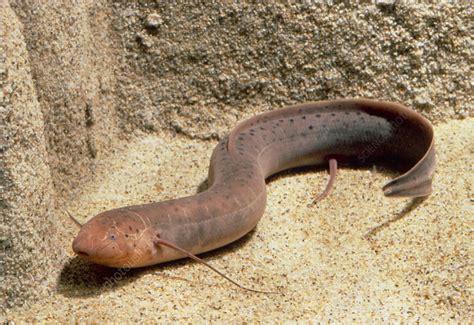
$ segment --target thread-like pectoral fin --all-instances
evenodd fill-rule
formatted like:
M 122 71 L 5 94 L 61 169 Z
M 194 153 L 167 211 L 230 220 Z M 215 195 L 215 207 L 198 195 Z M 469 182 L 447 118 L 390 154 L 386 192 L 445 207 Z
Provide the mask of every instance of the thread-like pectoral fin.
M 434 144 L 431 145 L 428 151 L 418 163 L 406 173 L 392 180 L 383 187 L 384 194 L 388 197 L 418 197 L 427 196 L 432 193 L 432 179 L 435 168 L 435 155 Z
M 68 210 L 64 210 L 68 215 L 71 220 L 78 226 L 80 227 L 78 228 L 82 228 L 83 224 L 82 224 L 74 217 L 72 215 Z
M 226 275 L 205 261 L 188 251 L 172 243 L 158 237 L 155 240 L 155 245 L 163 245 L 175 250 L 194 260 L 199 263 L 204 265 L 210 269 L 215 272 L 228 281 L 242 289 L 249 291 L 259 293 L 272 294 L 276 294 L 279 292 L 269 291 L 257 290 L 252 288 L 248 288 L 243 286 Z

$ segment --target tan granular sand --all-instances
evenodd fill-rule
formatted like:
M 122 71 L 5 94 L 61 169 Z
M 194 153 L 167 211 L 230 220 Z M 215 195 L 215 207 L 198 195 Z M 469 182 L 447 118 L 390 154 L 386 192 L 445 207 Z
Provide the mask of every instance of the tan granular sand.
M 284 320 L 329 321 L 363 323 L 405 321 L 468 323 L 473 320 L 472 299 L 472 247 L 474 118 L 440 124 L 435 127 L 438 164 L 433 193 L 427 200 L 386 199 L 380 189 L 394 174 L 376 169 L 341 169 L 334 193 L 314 207 L 310 201 L 325 185 L 327 174 L 323 169 L 286 172 L 270 180 L 268 187 L 268 205 L 264 216 L 254 231 L 233 245 L 202 255 L 206 260 L 243 284 L 271 290 L 280 290 L 282 294 L 268 295 L 242 291 L 195 262 L 185 260 L 137 270 L 113 270 L 83 263 L 72 253 L 70 245 L 77 229 L 62 211 L 67 229 L 61 244 L 71 257 L 63 266 L 54 294 L 26 310 L 13 310 L 7 318 L 15 321 L 102 322 L 134 322 L 142 320 L 193 322 L 213 321 L 231 323 Z M 193 141 L 165 134 L 158 136 L 137 134 L 134 141 L 120 143 L 110 157 L 99 162 L 97 175 L 85 181 L 83 187 L 77 189 L 76 199 L 64 206 L 81 221 L 85 221 L 102 210 L 120 206 L 166 199 L 193 194 L 206 179 L 208 160 L 215 142 Z

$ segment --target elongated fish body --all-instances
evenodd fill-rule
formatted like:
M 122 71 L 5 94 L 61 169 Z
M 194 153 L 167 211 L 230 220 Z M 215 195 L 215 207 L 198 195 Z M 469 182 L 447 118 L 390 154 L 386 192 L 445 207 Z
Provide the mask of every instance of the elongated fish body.
M 238 239 L 253 229 L 263 215 L 266 203 L 266 178 L 280 171 L 290 168 L 309 165 L 326 165 L 330 159 L 351 164 L 368 164 L 378 160 L 402 163 L 407 171 L 384 186 L 384 195 L 391 197 L 416 197 L 429 195 L 435 167 L 434 134 L 430 123 L 418 113 L 399 104 L 363 99 L 349 99 L 317 102 L 293 106 L 261 114 L 242 122 L 235 127 L 228 136 L 220 141 L 214 150 L 211 158 L 207 190 L 192 196 L 144 205 L 130 206 L 103 212 L 93 218 L 83 226 L 73 243 L 74 251 L 85 258 L 99 264 L 117 267 L 137 267 L 159 263 L 184 257 L 181 252 L 164 246 L 156 245 L 156 238 L 160 238 L 194 254 L 205 252 L 225 245 Z

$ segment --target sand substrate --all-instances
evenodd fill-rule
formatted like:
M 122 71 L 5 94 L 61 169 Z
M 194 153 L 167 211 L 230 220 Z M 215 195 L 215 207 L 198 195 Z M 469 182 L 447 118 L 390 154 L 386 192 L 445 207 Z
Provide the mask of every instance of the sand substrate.
M 335 192 L 316 206 L 311 205 L 313 197 L 324 187 L 327 175 L 326 171 L 310 169 L 283 173 L 268 183 L 268 204 L 265 214 L 255 230 L 237 243 L 202 256 L 209 262 L 243 284 L 283 292 L 276 295 L 256 294 L 240 290 L 200 265 L 188 260 L 136 270 L 116 270 L 87 264 L 74 257 L 70 244 L 78 229 L 62 211 L 57 211 L 67 226 L 62 243 L 69 256 L 67 262 L 58 266 L 62 269 L 53 295 L 26 310 L 18 310 L 10 315 L 11 319 L 30 321 L 49 320 L 62 321 L 119 322 L 144 320 L 193 322 L 212 321 L 239 323 L 249 321 L 300 320 L 368 323 L 404 320 L 443 323 L 455 320 L 463 324 L 472 319 L 472 275 L 469 261 L 472 257 L 472 223 L 473 179 L 474 119 L 439 124 L 436 128 L 438 165 L 433 194 L 425 200 L 385 199 L 380 187 L 394 175 L 387 171 L 373 169 L 340 169 Z M 83 222 L 104 209 L 194 194 L 207 177 L 208 158 L 215 143 L 189 140 L 180 137 L 140 135 L 133 141 L 123 143 L 105 160 L 97 166 L 97 175 L 87 180 L 76 192 L 76 199 L 64 207 Z

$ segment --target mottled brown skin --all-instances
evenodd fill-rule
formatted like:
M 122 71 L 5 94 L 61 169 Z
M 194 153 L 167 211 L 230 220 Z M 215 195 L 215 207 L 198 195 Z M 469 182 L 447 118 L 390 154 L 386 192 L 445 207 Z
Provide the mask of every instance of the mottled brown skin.
M 209 188 L 205 191 L 189 197 L 142 205 L 124 207 L 103 212 L 93 218 L 83 226 L 73 243 L 73 250 L 79 255 L 92 262 L 113 267 L 139 267 L 187 257 L 182 251 L 198 254 L 223 246 L 238 239 L 253 229 L 263 215 L 266 203 L 265 179 L 271 175 L 286 169 L 299 166 L 328 164 L 330 160 L 334 163 L 331 174 L 335 174 L 335 161 L 344 163 L 369 164 L 379 160 L 402 163 L 406 166 L 406 172 L 383 187 L 384 195 L 391 197 L 413 197 L 426 196 L 431 193 L 431 181 L 435 167 L 435 158 L 433 130 L 429 122 L 415 111 L 394 103 L 362 99 L 351 99 L 317 102 L 294 106 L 258 115 L 241 123 L 225 138 L 220 141 L 212 154 L 209 173 Z

